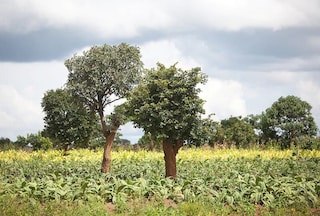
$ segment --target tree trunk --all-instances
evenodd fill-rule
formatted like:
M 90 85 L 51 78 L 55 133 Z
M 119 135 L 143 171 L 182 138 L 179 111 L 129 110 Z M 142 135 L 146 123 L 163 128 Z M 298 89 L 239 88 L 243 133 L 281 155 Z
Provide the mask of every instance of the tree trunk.
M 64 147 L 64 154 L 62 155 L 67 156 L 68 155 L 67 152 L 69 148 L 69 144 L 65 144 Z
M 106 173 L 109 172 L 110 168 L 111 160 L 111 152 L 112 146 L 114 139 L 114 138 L 116 134 L 116 130 L 113 130 L 109 132 L 105 138 L 106 138 L 106 142 L 104 146 L 103 161 L 102 159 L 101 170 L 102 173 Z
M 171 178 L 175 179 L 177 175 L 176 160 L 176 156 L 179 150 L 182 146 L 183 145 L 183 141 L 173 142 L 172 140 L 168 139 L 164 139 L 163 142 L 163 146 L 165 165 L 165 176 Z
M 110 168 L 111 160 L 111 150 L 114 139 L 118 128 L 119 128 L 120 124 L 116 123 L 117 122 L 112 122 L 110 127 L 107 126 L 103 111 L 103 106 L 101 105 L 100 104 L 98 112 L 99 114 L 101 123 L 103 136 L 105 137 L 106 142 L 104 146 L 104 150 L 102 162 L 101 167 L 101 171 L 102 173 L 106 173 L 109 172 Z

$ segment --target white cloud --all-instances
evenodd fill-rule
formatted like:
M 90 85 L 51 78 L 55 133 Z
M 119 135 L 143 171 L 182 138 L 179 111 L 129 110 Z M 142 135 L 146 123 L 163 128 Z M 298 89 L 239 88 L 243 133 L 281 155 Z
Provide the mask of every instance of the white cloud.
M 180 0 L 174 1 L 154 1 L 138 0 L 134 1 L 122 0 L 112 2 L 99 0 L 63 0 L 49 1 L 29 0 L 21 1 L 3 0 L 0 12 L 2 18 L 0 21 L 0 29 L 7 31 L 15 31 L 26 32 L 36 30 L 42 27 L 63 27 L 78 26 L 108 37 L 131 37 L 139 34 L 140 29 L 163 30 L 170 32 L 177 32 L 197 26 L 214 29 L 233 30 L 237 30 L 245 28 L 263 28 L 278 29 L 295 26 L 319 26 L 320 15 L 318 12 L 320 8 L 319 1 L 315 0 L 288 0 L 284 1 L 276 0 L 244 0 L 240 1 L 236 0 L 215 1 L 203 0 L 184 1 Z
M 300 99 L 307 101 L 312 107 L 311 114 L 312 112 L 313 117 L 314 117 L 318 127 L 320 127 L 320 87 L 319 83 L 316 82 L 316 80 L 308 79 L 304 80 L 298 80 L 297 83 L 298 89 L 297 87 L 298 92 L 298 96 L 302 98 Z
M 142 60 L 144 63 L 145 68 L 151 68 L 156 67 L 156 63 L 159 62 L 166 65 L 167 67 L 172 65 L 178 62 L 178 67 L 180 67 L 183 69 L 191 69 L 191 68 L 200 66 L 200 65 L 196 60 L 189 56 L 184 55 L 177 47 L 174 42 L 175 41 L 167 40 L 161 40 L 157 41 L 153 41 L 145 43 L 140 46 L 142 55 Z
M 262 111 L 271 106 L 274 101 L 278 100 L 281 96 L 285 97 L 289 95 L 293 95 L 298 97 L 302 100 L 306 101 L 313 107 L 311 111 L 313 115 L 318 126 L 320 127 L 320 79 L 319 81 L 320 76 L 319 72 L 307 72 L 301 71 L 297 72 L 289 71 L 283 71 L 279 71 L 255 72 L 256 75 L 251 82 L 250 81 L 251 86 L 247 85 L 246 88 L 248 88 L 250 92 L 257 93 L 250 98 L 246 94 L 246 101 L 253 100 L 249 108 L 253 110 L 262 105 L 264 106 Z M 261 86 L 261 88 L 257 87 Z
M 25 136 L 28 133 L 35 133 L 43 129 L 43 115 L 41 105 L 41 100 L 44 94 L 47 90 L 59 88 L 66 82 L 67 76 L 66 70 L 62 62 L 23 63 L 19 64 L 7 62 L 5 63 L 0 63 L 0 100 L 4 102 L 0 108 L 0 136 L 7 137 L 13 140 L 19 135 Z
M 207 114 L 215 113 L 216 120 L 220 120 L 228 118 L 231 116 L 243 116 L 247 115 L 246 110 L 246 104 L 244 98 L 244 91 L 243 86 L 239 82 L 232 80 L 221 80 L 213 78 L 209 78 L 207 84 L 201 87 L 202 91 L 200 94 L 200 97 L 207 101 L 204 106 Z
M 145 1 L 129 1 L 121 0 L 112 2 L 99 0 L 94 1 L 84 0 L 58 0 L 49 2 L 45 1 L 32 0 L 24 1 L 14 1 L 8 0 L 2 3 L 3 7 L 0 10 L 1 14 L 7 19 L 0 20 L 0 26 L 5 30 L 10 31 L 27 32 L 34 31 L 42 27 L 56 27 L 56 28 L 73 26 L 83 28 L 108 37 L 125 36 L 134 36 L 142 28 L 160 28 L 167 25 L 170 21 L 159 4 L 155 2 Z
M 0 95 L 1 101 L 3 101 L 0 112 L 0 120 L 1 118 L 0 128 L 1 132 L 6 133 L 0 135 L 6 137 L 10 136 L 10 140 L 14 138 L 19 135 L 38 131 L 28 131 L 38 127 L 39 131 L 42 127 L 42 117 L 41 110 L 40 106 L 25 95 L 23 91 L 21 92 L 17 91 L 13 86 L 5 85 L 0 85 Z M 19 130 L 19 134 L 13 134 L 18 132 Z

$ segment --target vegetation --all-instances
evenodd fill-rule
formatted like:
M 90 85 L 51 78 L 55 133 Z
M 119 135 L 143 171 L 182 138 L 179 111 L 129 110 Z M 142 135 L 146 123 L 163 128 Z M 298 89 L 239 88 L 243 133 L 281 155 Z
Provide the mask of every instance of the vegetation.
M 204 101 L 198 97 L 200 90 L 197 85 L 206 81 L 206 76 L 202 73 L 200 68 L 194 68 L 188 71 L 177 68 L 176 65 L 167 68 L 159 62 L 156 69 L 147 70 L 141 82 L 131 93 L 128 98 L 128 102 L 126 105 L 129 115 L 137 127 L 143 128 L 146 133 L 149 133 L 156 137 L 161 137 L 164 154 L 166 173 L 166 177 L 176 178 L 176 156 L 185 141 L 192 139 L 191 132 L 199 125 L 200 115 L 205 112 L 202 106 Z
M 73 144 L 79 147 L 83 148 L 87 147 L 90 139 L 94 131 L 95 125 L 95 115 L 87 110 L 79 98 L 73 96 L 66 90 L 64 89 L 48 90 L 42 99 L 41 105 L 45 114 L 44 120 L 45 124 L 44 134 L 46 134 L 53 142 L 55 147 L 59 147 L 63 146 L 66 151 L 69 145 Z
M 262 135 L 265 140 L 271 139 L 276 140 L 281 144 L 282 148 L 288 148 L 292 147 L 296 138 L 303 136 L 315 137 L 317 134 L 317 127 L 312 116 L 311 111 L 311 105 L 306 102 L 295 96 L 289 96 L 285 97 L 280 97 L 277 101 L 273 103 L 271 107 L 267 109 L 261 116 L 261 120 L 260 127 L 261 125 Z
M 107 45 L 91 47 L 88 51 L 83 52 L 83 55 L 75 56 L 65 61 L 65 65 L 69 72 L 67 85 L 67 89 L 74 95 L 81 99 L 86 106 L 92 111 L 97 113 L 99 116 L 102 128 L 102 133 L 105 138 L 105 142 L 103 158 L 101 168 L 101 172 L 108 172 L 110 168 L 111 158 L 111 149 L 115 135 L 119 127 L 123 122 L 116 118 L 120 116 L 119 112 L 111 117 L 110 125 L 107 125 L 104 111 L 105 107 L 120 99 L 124 98 L 133 87 L 139 80 L 143 64 L 139 57 L 141 57 L 139 48 L 122 43 L 117 46 L 111 46 Z
M 219 131 L 220 133 L 218 138 L 217 136 L 217 141 L 221 143 L 225 142 L 230 147 L 233 145 L 238 148 L 242 147 L 243 148 L 249 148 L 251 144 L 252 145 L 254 146 L 256 142 L 256 137 L 253 126 L 247 122 L 247 119 L 244 119 L 240 117 L 230 117 L 230 118 L 222 120 L 221 121 L 221 127 Z
M 114 215 L 188 215 L 283 215 L 312 215 L 318 212 L 320 207 L 319 167 L 320 155 L 319 151 L 302 150 L 298 152 L 273 150 L 241 150 L 237 149 L 221 150 L 206 150 L 189 148 L 180 150 L 177 160 L 177 164 L 182 171 L 177 179 L 163 178 L 163 172 L 165 168 L 162 162 L 163 155 L 159 152 L 134 151 L 121 151 L 113 153 L 113 165 L 109 173 L 101 173 L 96 167 L 100 163 L 98 159 L 103 150 L 94 151 L 84 150 L 71 150 L 69 156 L 63 156 L 61 151 L 53 150 L 28 153 L 23 151 L 10 151 L 0 152 L 0 211 L 5 215 L 103 215 L 107 214 Z

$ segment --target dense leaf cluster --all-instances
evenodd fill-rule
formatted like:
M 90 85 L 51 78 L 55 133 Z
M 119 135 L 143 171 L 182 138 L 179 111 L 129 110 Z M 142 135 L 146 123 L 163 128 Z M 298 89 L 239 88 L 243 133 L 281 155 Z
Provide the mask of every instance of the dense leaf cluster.
M 277 101 L 273 103 L 271 107 L 267 109 L 261 116 L 261 120 L 260 125 L 262 131 L 262 135 L 265 140 L 269 139 L 280 140 L 283 148 L 291 147 L 297 137 L 305 136 L 314 137 L 317 133 L 317 127 L 315 123 L 314 119 L 311 113 L 311 105 L 306 102 L 295 96 L 288 96 L 286 97 L 280 97 Z
M 84 51 L 82 55 L 76 55 L 71 58 L 66 60 L 65 64 L 69 72 L 67 86 L 70 91 L 75 95 L 79 96 L 93 111 L 97 111 L 116 100 L 125 96 L 139 80 L 143 64 L 140 59 L 141 55 L 140 54 L 139 48 L 122 43 L 117 46 L 104 45 L 102 46 L 93 46 L 88 51 Z
M 197 126 L 200 119 L 200 115 L 205 112 L 202 106 L 204 102 L 198 95 L 201 90 L 196 86 L 206 82 L 206 76 L 201 72 L 200 68 L 194 68 L 188 71 L 183 70 L 178 68 L 174 65 L 168 68 L 158 62 L 158 68 L 147 70 L 139 86 L 138 86 L 133 90 L 128 99 L 128 112 L 136 126 L 144 129 L 146 133 L 150 133 L 155 136 L 162 136 L 174 140 L 188 140 L 191 136 L 191 132 L 195 126 Z
M 48 90 L 42 99 L 42 107 L 45 114 L 44 120 L 45 124 L 44 134 L 54 141 L 55 147 L 60 147 L 64 145 L 69 145 L 73 143 L 80 147 L 88 147 L 88 143 L 94 131 L 96 120 L 96 118 L 94 114 L 86 109 L 84 105 L 79 98 L 71 95 L 67 90 L 64 89 Z

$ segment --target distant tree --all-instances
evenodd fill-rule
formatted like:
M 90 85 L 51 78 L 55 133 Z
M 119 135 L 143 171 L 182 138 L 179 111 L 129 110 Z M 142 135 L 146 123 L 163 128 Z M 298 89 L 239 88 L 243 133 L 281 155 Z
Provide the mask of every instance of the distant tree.
M 5 150 L 14 149 L 15 146 L 14 146 L 12 142 L 9 138 L 1 137 L 0 140 L 0 150 Z
M 227 143 L 226 142 L 226 137 L 224 129 L 222 127 L 220 121 L 218 124 L 217 122 L 216 128 L 216 132 L 213 137 L 213 144 L 215 145 L 217 144 L 222 145 L 229 144 Z
M 221 126 L 224 132 L 225 140 L 228 144 L 234 143 L 237 148 L 243 147 L 246 148 L 248 147 L 256 141 L 256 137 L 253 126 L 247 122 L 247 119 L 240 116 L 238 117 L 231 117 L 227 119 L 221 121 Z
M 252 125 L 253 128 L 257 138 L 257 143 L 261 145 L 264 144 L 262 128 L 262 122 L 261 124 L 262 115 L 264 114 L 251 114 L 245 117 L 245 121 L 251 125 Z
M 114 140 L 114 143 L 121 145 L 130 145 L 131 143 L 131 141 L 127 139 L 123 139 L 122 136 L 123 138 L 123 134 L 119 132 L 118 131 Z
M 157 149 L 157 150 L 161 149 L 162 143 L 162 137 L 160 136 L 157 137 L 153 136 L 150 132 L 148 133 L 144 133 L 142 137 L 138 140 L 138 143 L 137 143 L 139 147 L 147 150 L 152 151 Z
M 298 97 L 294 96 L 289 96 L 285 97 L 280 97 L 277 101 L 273 103 L 271 107 L 267 109 L 262 115 L 261 120 L 261 126 L 263 134 L 264 139 L 275 139 L 281 141 L 282 147 L 285 148 L 291 148 L 294 141 L 297 137 L 304 136 L 315 136 L 317 132 L 317 128 L 313 116 L 312 118 L 311 110 L 312 108 L 310 104 L 302 100 Z
M 197 88 L 198 84 L 206 82 L 206 76 L 202 73 L 200 68 L 194 68 L 188 71 L 177 68 L 175 64 L 167 69 L 163 64 L 158 63 L 156 69 L 147 70 L 143 80 L 131 93 L 129 98 L 127 106 L 133 121 L 137 127 L 143 128 L 146 133 L 150 133 L 156 137 L 161 136 L 165 162 L 166 173 L 166 177 L 176 178 L 176 156 L 179 150 L 183 145 L 185 141 L 192 138 L 192 130 L 199 125 L 200 115 L 204 113 L 203 104 L 204 102 L 198 95 L 201 89 Z
M 11 142 L 12 141 L 8 138 L 1 137 L 0 140 L 0 145 L 10 144 Z
M 71 95 L 71 93 L 64 89 L 48 90 L 42 99 L 41 105 L 45 114 L 44 120 L 45 124 L 45 128 L 44 132 L 50 139 L 54 141 L 55 146 L 63 146 L 66 151 L 69 145 L 73 144 L 79 147 L 88 147 L 88 143 L 91 136 L 93 132 L 96 120 L 94 113 L 88 111 L 79 98 Z
M 114 140 L 114 144 L 124 145 L 129 144 L 131 144 L 131 141 L 127 139 L 123 139 L 122 136 L 123 138 L 123 134 L 118 131 L 115 136 Z
M 123 98 L 132 90 L 133 86 L 139 81 L 143 64 L 140 59 L 141 57 L 139 48 L 122 43 L 117 46 L 102 45 L 104 46 L 93 46 L 87 51 L 83 52 L 83 55 L 78 56 L 76 55 L 64 62 L 69 72 L 68 78 L 67 87 L 73 94 L 82 99 L 86 106 L 99 115 L 102 128 L 102 133 L 105 139 L 104 151 L 101 169 L 102 172 L 108 172 L 110 168 L 111 158 L 111 149 L 116 132 L 122 122 L 114 118 L 121 116 L 120 113 L 113 115 L 110 125 L 107 125 L 104 111 L 105 107 L 118 100 Z
M 26 137 L 20 136 L 17 137 L 17 142 L 16 140 L 15 145 L 22 147 L 24 147 L 29 146 L 33 148 L 33 150 L 41 150 L 39 149 L 47 150 L 53 147 L 51 140 L 47 137 L 44 137 L 41 132 L 39 132 L 35 134 L 27 134 L 27 136 Z
M 36 150 L 41 150 L 39 149 L 47 150 L 53 147 L 51 140 L 47 137 L 42 136 L 41 132 L 36 133 L 38 134 L 28 134 L 26 139 L 29 145 L 30 144 L 31 144 L 33 149 Z
M 217 136 L 219 124 L 218 122 L 212 120 L 211 117 L 214 114 L 210 114 L 208 118 L 201 119 L 197 122 L 198 124 L 194 126 L 191 132 L 191 136 L 192 135 L 188 142 L 188 144 L 199 146 L 205 144 L 209 144 L 210 146 L 214 146 L 216 136 Z
M 28 141 L 26 137 L 19 135 L 17 136 L 17 140 L 14 142 L 15 146 L 20 147 L 18 148 L 25 147 L 27 144 L 28 146 Z

